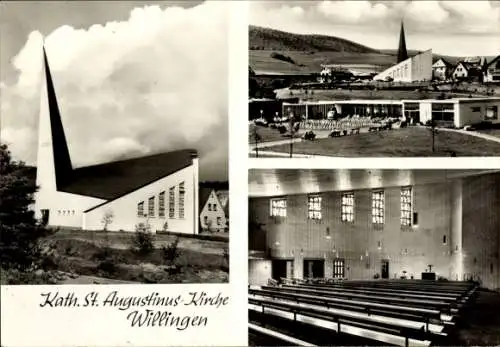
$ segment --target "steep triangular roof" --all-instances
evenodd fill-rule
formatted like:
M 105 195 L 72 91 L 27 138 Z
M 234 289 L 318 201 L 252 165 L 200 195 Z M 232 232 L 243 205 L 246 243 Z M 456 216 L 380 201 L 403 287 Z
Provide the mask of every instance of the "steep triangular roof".
M 72 164 L 61 118 L 55 90 L 49 65 L 45 49 L 43 46 L 44 71 L 45 73 L 45 80 L 47 91 L 47 101 L 49 109 L 50 126 L 51 130 L 52 144 L 52 150 L 54 159 L 54 163 L 56 186 L 59 189 L 67 183 L 72 171 Z
M 197 156 L 197 151 L 193 149 L 185 149 L 112 162 L 73 169 L 65 136 L 51 74 L 44 46 L 43 51 L 50 122 L 57 190 L 70 193 L 98 198 L 110 201 L 125 195 L 189 166 Z
M 407 59 L 408 59 L 408 55 L 406 47 L 406 43 L 404 29 L 404 25 L 402 20 L 401 25 L 400 34 L 398 50 L 397 63 L 399 63 Z

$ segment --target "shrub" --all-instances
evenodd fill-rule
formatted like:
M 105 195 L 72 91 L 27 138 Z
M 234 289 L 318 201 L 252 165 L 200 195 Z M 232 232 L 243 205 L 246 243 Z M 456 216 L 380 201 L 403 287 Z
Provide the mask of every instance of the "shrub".
M 286 126 L 282 125 L 278 126 L 277 128 L 280 134 L 284 134 L 288 131 L 287 130 Z
M 150 231 L 151 227 L 148 223 L 140 223 L 135 226 L 135 232 L 133 236 L 131 241 L 132 245 L 131 246 L 132 250 L 140 254 L 148 254 L 152 252 L 154 248 L 152 235 Z
M 177 258 L 180 256 L 181 252 L 179 248 L 178 249 L 179 240 L 177 237 L 174 241 L 166 246 L 162 246 L 162 255 L 163 259 L 167 265 L 174 265 Z
M 104 273 L 111 274 L 115 273 L 117 269 L 117 267 L 113 260 L 111 259 L 106 259 L 99 263 L 99 264 L 97 267 L 97 269 L 103 271 Z

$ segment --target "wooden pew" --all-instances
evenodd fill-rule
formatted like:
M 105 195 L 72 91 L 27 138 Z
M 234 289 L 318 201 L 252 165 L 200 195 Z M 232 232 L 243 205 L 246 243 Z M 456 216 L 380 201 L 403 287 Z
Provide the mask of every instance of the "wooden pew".
M 325 309 L 300 306 L 299 304 L 278 302 L 271 300 L 254 299 L 250 297 L 249 302 L 249 309 L 266 314 L 274 315 L 294 321 L 306 323 L 341 333 L 358 336 L 394 345 L 405 346 L 429 346 L 431 342 L 430 337 L 430 333 L 425 331 L 421 328 L 417 328 L 393 323 L 388 323 L 368 317 L 357 317 L 350 315 L 331 312 Z
M 298 339 L 289 336 L 272 330 L 267 328 L 262 327 L 251 323 L 248 323 L 249 331 L 253 331 L 280 341 L 292 344 L 294 346 L 311 346 L 311 347 L 315 346 L 314 344 Z
M 401 306 L 386 305 L 359 301 L 319 297 L 311 295 L 288 293 L 284 291 L 274 290 L 253 290 L 248 293 L 252 297 L 268 297 L 274 299 L 279 299 L 287 301 L 318 306 L 331 310 L 344 310 L 363 315 L 369 316 L 389 317 L 395 320 L 400 321 L 418 322 L 425 326 L 425 331 L 430 330 L 437 332 L 441 332 L 446 324 L 441 321 L 440 313 L 438 310 L 422 309 L 412 309 L 407 307 Z

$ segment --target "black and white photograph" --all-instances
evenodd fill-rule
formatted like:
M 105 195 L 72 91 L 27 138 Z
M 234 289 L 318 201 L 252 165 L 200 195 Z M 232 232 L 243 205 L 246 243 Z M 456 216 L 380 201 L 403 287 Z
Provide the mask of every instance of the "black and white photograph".
M 500 169 L 250 169 L 249 173 L 248 278 L 249 345 L 254 346 L 349 346 L 494 346 L 500 344 L 500 257 Z
M 1 284 L 228 283 L 229 267 L 228 85 L 228 26 L 227 6 L 220 2 L 82 1 L 1 1 L 1 41 L 0 224 Z
M 249 6 L 249 120 L 249 158 L 282 157 L 286 158 L 323 157 L 413 157 L 500 156 L 500 42 L 500 1 L 252 1 Z

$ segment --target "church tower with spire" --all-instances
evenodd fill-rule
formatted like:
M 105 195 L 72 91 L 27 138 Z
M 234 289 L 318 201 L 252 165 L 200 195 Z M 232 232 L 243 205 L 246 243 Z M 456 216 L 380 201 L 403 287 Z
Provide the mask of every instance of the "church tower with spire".
M 404 27 L 403 21 L 401 21 L 401 25 L 399 43 L 398 50 L 397 63 L 399 63 L 409 58 L 407 53 L 405 36 Z

